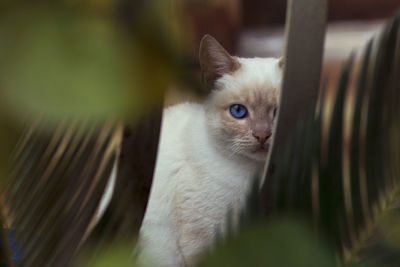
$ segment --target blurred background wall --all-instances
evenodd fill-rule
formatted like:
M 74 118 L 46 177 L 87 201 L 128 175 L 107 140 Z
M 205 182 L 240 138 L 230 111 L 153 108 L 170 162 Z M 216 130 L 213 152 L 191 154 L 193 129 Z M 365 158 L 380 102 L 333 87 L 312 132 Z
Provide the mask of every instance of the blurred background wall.
M 213 1 L 187 1 L 186 7 L 186 12 L 188 13 L 195 32 L 195 41 L 198 42 L 203 34 L 208 33 L 215 36 L 229 51 L 236 51 L 241 32 L 256 28 L 271 28 L 283 25 L 285 21 L 286 5 L 287 1 L 279 0 L 217 0 Z M 400 7 L 400 0 L 331 0 L 329 3 L 329 22 L 365 20 L 374 20 L 386 18 L 394 14 L 396 9 Z
M 329 3 L 329 12 L 328 16 L 330 21 L 345 20 L 355 20 L 360 19 L 364 20 L 382 18 L 392 15 L 394 10 L 399 7 L 400 1 L 398 0 L 331 0 Z M 266 25 L 280 24 L 284 23 L 286 5 L 286 1 L 276 0 L 248 0 L 242 1 L 243 11 L 243 23 L 244 27 L 250 27 Z

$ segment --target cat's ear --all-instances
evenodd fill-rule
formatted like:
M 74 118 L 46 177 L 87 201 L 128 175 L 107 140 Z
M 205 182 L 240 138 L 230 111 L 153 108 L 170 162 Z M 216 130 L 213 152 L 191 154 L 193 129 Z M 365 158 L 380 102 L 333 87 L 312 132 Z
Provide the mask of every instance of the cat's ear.
M 284 69 L 283 68 L 285 64 L 285 58 L 283 57 L 281 57 L 278 62 L 278 65 L 280 69 Z
M 205 35 L 202 39 L 200 43 L 199 54 L 199 58 L 202 74 L 204 79 L 209 86 L 213 86 L 214 82 L 219 78 L 225 74 L 233 72 L 240 68 L 240 64 L 237 59 L 231 56 L 213 37 L 209 35 Z

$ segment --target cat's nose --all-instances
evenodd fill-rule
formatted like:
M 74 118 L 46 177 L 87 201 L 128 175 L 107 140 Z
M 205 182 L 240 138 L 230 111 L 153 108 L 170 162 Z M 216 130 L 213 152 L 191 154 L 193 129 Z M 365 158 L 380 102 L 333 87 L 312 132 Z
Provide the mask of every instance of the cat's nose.
M 265 130 L 267 131 L 263 130 L 265 131 L 255 131 L 252 133 L 253 135 L 262 146 L 266 141 L 267 140 L 271 137 L 272 133 L 270 130 Z

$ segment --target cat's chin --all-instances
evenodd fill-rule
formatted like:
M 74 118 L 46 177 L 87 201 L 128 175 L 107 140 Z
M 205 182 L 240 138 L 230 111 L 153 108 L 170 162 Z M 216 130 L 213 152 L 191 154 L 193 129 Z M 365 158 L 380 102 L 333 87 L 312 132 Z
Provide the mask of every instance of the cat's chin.
M 269 144 L 266 144 L 268 145 L 262 147 L 258 147 L 250 152 L 248 153 L 248 157 L 249 157 L 254 160 L 259 161 L 264 161 L 266 160 L 269 149 Z

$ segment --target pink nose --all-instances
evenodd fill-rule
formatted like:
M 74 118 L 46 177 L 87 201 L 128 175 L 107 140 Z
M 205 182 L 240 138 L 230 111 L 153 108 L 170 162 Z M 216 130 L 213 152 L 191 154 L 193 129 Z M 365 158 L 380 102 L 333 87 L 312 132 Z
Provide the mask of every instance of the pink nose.
M 273 133 L 269 130 L 265 131 L 257 131 L 253 132 L 253 136 L 257 139 L 260 144 L 263 145 L 268 139 L 272 134 Z

